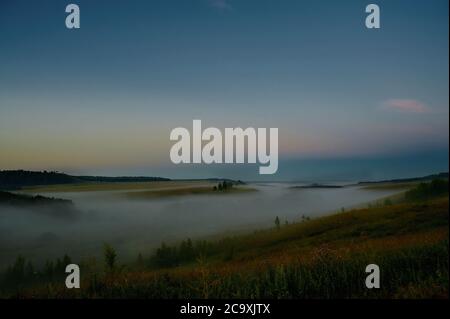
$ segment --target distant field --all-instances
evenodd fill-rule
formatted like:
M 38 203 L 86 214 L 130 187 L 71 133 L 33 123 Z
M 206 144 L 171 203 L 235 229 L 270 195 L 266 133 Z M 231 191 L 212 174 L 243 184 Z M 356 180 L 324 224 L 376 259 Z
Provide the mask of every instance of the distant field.
M 383 183 L 365 184 L 361 184 L 362 187 L 363 185 L 363 189 L 372 190 L 396 190 L 396 189 L 400 190 L 404 190 L 409 189 L 419 184 L 420 182 L 421 181 L 417 181 L 413 182 L 397 183 L 389 182 Z
M 231 194 L 252 192 L 257 190 L 248 187 L 236 186 L 230 189 L 223 191 L 213 191 L 213 186 L 212 184 L 208 186 L 199 186 L 191 187 L 193 186 L 182 187 L 178 187 L 163 189 L 155 189 L 147 191 L 138 191 L 128 192 L 124 194 L 126 196 L 130 198 L 137 199 L 155 198 L 160 197 L 175 196 L 188 195 L 211 194 Z
M 157 181 L 153 182 L 130 182 L 98 183 L 94 182 L 90 183 L 72 184 L 49 185 L 41 186 L 26 187 L 21 191 L 34 193 L 59 192 L 79 192 L 102 191 L 139 190 L 159 190 L 183 188 L 204 187 L 209 186 L 212 188 L 216 183 L 208 181 Z
M 221 191 L 212 189 L 219 184 L 215 181 L 156 181 L 154 182 L 125 182 L 103 183 L 93 182 L 78 184 L 65 184 L 45 186 L 37 186 L 24 188 L 21 192 L 37 194 L 54 193 L 80 192 L 113 191 L 118 191 L 117 196 L 124 196 L 130 199 L 147 199 L 174 196 L 210 194 L 230 194 L 251 192 L 256 190 L 252 188 L 240 185 Z

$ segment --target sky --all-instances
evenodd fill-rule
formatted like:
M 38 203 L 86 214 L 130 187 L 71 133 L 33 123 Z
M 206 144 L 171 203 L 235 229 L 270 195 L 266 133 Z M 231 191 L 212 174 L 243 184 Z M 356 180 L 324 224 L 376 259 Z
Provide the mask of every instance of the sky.
M 3 0 L 0 4 L 0 169 L 58 170 L 74 174 L 167 176 L 177 178 L 225 177 L 255 179 L 357 179 L 414 176 L 448 170 L 449 103 L 448 0 L 333 1 L 263 0 L 160 0 L 141 1 L 73 0 L 81 10 L 81 28 L 69 30 L 65 26 L 65 8 L 69 1 L 45 0 L 41 1 Z M 279 171 L 274 176 L 258 176 L 257 168 L 239 165 L 176 165 L 170 163 L 170 130 L 181 126 L 191 130 L 193 119 L 200 119 L 205 127 L 279 127 Z M 365 7 L 370 3 L 377 3 L 381 10 L 381 29 L 365 28 Z

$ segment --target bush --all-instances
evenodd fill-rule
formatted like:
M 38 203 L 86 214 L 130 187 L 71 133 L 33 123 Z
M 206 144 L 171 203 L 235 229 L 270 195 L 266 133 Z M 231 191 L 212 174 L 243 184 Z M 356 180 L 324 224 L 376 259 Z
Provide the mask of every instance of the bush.
M 428 183 L 421 183 L 414 188 L 406 192 L 405 198 L 409 200 L 422 200 L 446 194 L 448 194 L 448 180 L 436 179 Z

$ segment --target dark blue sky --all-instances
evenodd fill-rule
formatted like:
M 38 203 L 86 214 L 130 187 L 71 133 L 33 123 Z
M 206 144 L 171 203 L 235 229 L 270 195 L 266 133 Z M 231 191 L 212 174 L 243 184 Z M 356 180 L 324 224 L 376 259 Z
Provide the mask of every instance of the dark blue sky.
M 65 26 L 65 7 L 70 1 L 6 1 L 0 4 L 0 168 L 59 169 L 72 172 L 149 174 L 168 173 L 169 131 L 178 126 L 190 127 L 194 118 L 203 120 L 205 126 L 228 127 L 278 127 L 280 131 L 280 157 L 285 161 L 308 159 L 409 157 L 413 154 L 433 154 L 436 167 L 448 168 L 448 66 L 448 1 L 401 0 L 375 1 L 381 8 L 381 30 L 369 30 L 364 27 L 366 1 L 181 0 L 177 1 L 71 1 L 81 8 L 81 30 L 68 30 Z M 206 175 L 216 173 L 205 168 Z

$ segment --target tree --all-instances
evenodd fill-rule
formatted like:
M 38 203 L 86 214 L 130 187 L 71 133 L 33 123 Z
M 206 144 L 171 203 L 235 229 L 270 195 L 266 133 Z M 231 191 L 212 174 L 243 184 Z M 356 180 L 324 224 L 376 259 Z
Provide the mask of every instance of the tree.
M 278 216 L 276 216 L 275 223 L 276 228 L 279 229 L 280 229 L 280 220 Z
M 153 259 L 156 265 L 162 267 L 172 267 L 177 265 L 178 264 L 178 260 L 177 249 L 174 247 L 167 246 L 164 242 L 161 245 L 161 247 L 157 249 L 155 255 Z
M 195 254 L 192 242 L 190 238 L 189 237 L 186 241 L 182 241 L 180 245 L 179 253 L 179 257 L 181 260 L 182 261 L 189 261 L 194 259 L 195 258 Z
M 104 244 L 104 253 L 105 265 L 107 270 L 112 272 L 115 268 L 116 259 L 117 255 L 115 249 L 109 245 L 108 244 Z

